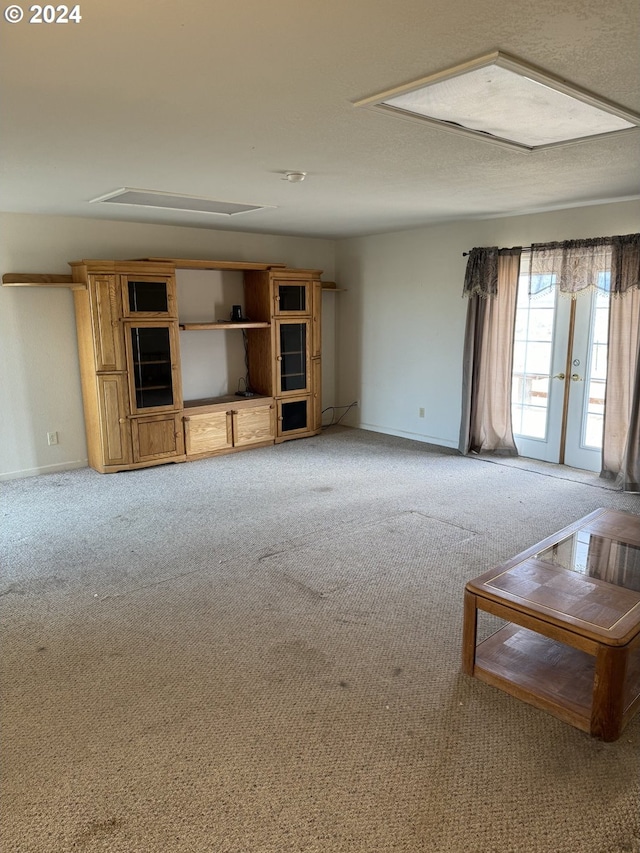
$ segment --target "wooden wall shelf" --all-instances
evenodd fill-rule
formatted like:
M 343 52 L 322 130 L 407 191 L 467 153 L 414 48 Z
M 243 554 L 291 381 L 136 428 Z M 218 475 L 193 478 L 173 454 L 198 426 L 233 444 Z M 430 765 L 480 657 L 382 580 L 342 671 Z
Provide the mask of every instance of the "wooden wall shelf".
M 41 274 L 28 274 L 6 273 L 2 275 L 2 282 L 3 286 L 41 286 L 64 287 L 70 287 L 75 286 L 71 275 Z
M 180 329 L 189 331 L 194 330 L 206 330 L 221 329 L 219 330 L 236 329 L 270 328 L 270 322 L 257 322 L 247 321 L 239 322 L 224 321 L 220 322 L 186 323 L 180 324 Z

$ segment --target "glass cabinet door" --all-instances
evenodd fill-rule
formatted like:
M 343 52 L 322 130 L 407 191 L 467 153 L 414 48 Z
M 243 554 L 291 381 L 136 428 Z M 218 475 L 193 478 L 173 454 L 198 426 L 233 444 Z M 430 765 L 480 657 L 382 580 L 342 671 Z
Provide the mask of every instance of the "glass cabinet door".
M 312 429 L 311 422 L 311 398 L 308 396 L 295 399 L 278 401 L 278 418 L 277 439 L 283 439 L 309 433 Z
M 173 276 L 144 276 L 127 275 L 122 277 L 122 287 L 125 317 L 140 316 L 154 317 L 163 316 L 176 317 L 175 282 Z
M 277 357 L 278 369 L 278 394 L 298 393 L 309 389 L 309 344 L 310 320 L 299 322 L 278 322 L 277 327 L 277 337 L 278 353 Z
M 128 354 L 132 412 L 143 412 L 150 409 L 176 409 L 182 404 L 174 387 L 174 354 L 177 350 L 173 324 L 168 322 L 164 324 L 126 324 L 126 341 Z
M 309 283 L 304 281 L 280 281 L 276 280 L 274 283 L 275 295 L 275 310 L 274 312 L 276 316 L 287 315 L 302 315 L 311 313 L 311 306 L 309 288 Z

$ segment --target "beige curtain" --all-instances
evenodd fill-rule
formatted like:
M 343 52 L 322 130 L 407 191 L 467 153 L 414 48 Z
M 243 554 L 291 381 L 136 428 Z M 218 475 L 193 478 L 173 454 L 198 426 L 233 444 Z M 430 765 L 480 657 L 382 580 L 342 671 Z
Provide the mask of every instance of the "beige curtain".
M 616 480 L 616 485 L 625 491 L 640 492 L 640 233 L 612 237 L 611 291 L 612 297 L 610 308 L 608 355 L 603 442 L 603 463 L 601 476 Z
M 463 398 L 459 449 L 463 454 L 489 452 L 504 455 L 518 455 L 512 431 L 511 402 L 514 327 L 521 248 L 507 250 L 489 249 L 472 249 L 467 266 L 464 295 L 469 296 L 463 368 Z
M 616 480 L 616 485 L 626 491 L 640 492 L 640 289 L 634 288 L 617 297 L 612 296 L 610 305 L 607 380 L 605 404 L 602 477 Z

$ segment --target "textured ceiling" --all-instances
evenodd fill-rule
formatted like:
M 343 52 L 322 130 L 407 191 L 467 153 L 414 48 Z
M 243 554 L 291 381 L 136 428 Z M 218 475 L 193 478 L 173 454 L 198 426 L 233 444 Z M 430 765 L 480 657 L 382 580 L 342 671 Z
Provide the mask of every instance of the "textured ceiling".
M 528 154 L 352 106 L 354 101 L 499 49 L 640 113 L 640 61 L 638 0 L 503 0 L 211 0 L 83 0 L 80 24 L 29 24 L 29 4 L 20 2 L 26 17 L 15 25 L 0 19 L 1 124 L 0 129 L 0 207 L 3 211 L 69 215 L 333 238 L 403 229 L 452 219 L 506 215 L 640 196 L 640 129 L 612 138 Z M 275 207 L 234 217 L 89 204 L 89 200 L 124 187 L 139 188 Z M 305 182 L 293 185 L 281 179 L 288 169 L 308 172 Z

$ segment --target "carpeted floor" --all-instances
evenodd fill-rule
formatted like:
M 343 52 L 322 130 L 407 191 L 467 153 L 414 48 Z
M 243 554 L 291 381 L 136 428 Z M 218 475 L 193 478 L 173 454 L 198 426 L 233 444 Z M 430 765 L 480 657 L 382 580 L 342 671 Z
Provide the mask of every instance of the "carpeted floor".
M 104 476 L 87 469 L 2 483 L 2 835 L 2 851 L 16 853 L 108 852 L 113 853 L 392 853 L 639 853 L 639 716 L 614 744 L 606 744 L 459 672 L 464 582 L 600 505 L 640 512 L 640 497 L 614 491 L 594 477 L 548 466 L 499 464 L 388 436 L 338 427 L 312 439 L 196 462 Z

